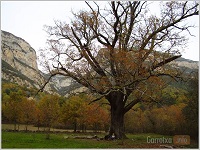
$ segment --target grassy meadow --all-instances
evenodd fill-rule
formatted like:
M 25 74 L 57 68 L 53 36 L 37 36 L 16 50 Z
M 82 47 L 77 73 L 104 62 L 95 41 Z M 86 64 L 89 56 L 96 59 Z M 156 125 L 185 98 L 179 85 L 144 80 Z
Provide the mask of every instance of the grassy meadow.
M 14 129 L 14 125 L 10 124 L 2 124 L 2 133 L 1 131 L 2 139 L 2 148 L 48 148 L 52 149 L 59 148 L 163 148 L 162 145 L 168 146 L 172 146 L 175 148 L 197 148 L 198 146 L 197 142 L 196 142 L 192 140 L 190 145 L 184 146 L 177 146 L 172 144 L 152 143 L 147 143 L 147 137 L 156 138 L 163 138 L 161 137 L 169 138 L 173 138 L 173 136 L 169 136 L 151 133 L 135 134 L 126 134 L 128 138 L 129 139 L 119 140 L 112 140 L 112 141 L 92 139 L 77 139 L 74 137 L 82 137 L 93 136 L 97 135 L 99 138 L 103 138 L 106 134 L 105 132 L 97 133 L 88 130 L 86 133 L 73 133 L 73 131 L 72 130 L 68 130 L 56 129 L 51 128 L 50 139 L 46 139 L 46 133 L 44 132 L 45 128 L 41 127 L 39 132 L 34 132 L 38 130 L 38 128 L 33 126 L 34 125 L 28 125 L 28 132 L 25 132 L 25 125 L 21 125 L 17 127 L 20 130 L 15 132 L 12 130 Z
M 131 148 L 138 147 L 136 148 L 149 147 L 158 147 L 160 146 L 155 144 L 153 145 L 146 145 L 146 138 L 149 134 L 147 135 L 143 134 L 135 136 L 133 135 L 127 135 L 132 139 L 123 140 L 125 141 L 120 140 L 108 141 L 102 140 L 98 141 L 95 139 L 75 139 L 72 137 L 77 136 L 82 136 L 84 135 L 80 133 L 78 134 L 70 133 L 66 134 L 62 133 L 56 134 L 50 134 L 50 138 L 48 141 L 46 138 L 46 134 L 44 133 L 33 133 L 13 132 L 2 132 L 2 148 Z M 105 135 L 103 134 L 97 134 L 98 137 L 102 137 Z M 68 137 L 67 139 L 64 137 Z
M 50 135 L 50 139 L 46 139 L 46 133 L 28 132 L 9 132 L 3 131 L 2 134 L 2 148 L 162 148 L 160 143 L 153 144 L 147 143 L 147 137 L 149 136 L 159 138 L 159 137 L 163 137 L 162 135 L 154 134 L 127 134 L 127 135 L 129 139 L 121 140 L 115 140 L 111 141 L 91 139 L 76 139 L 73 137 L 78 136 L 94 136 L 95 134 L 95 133 L 74 133 L 70 132 L 66 133 L 59 132 L 61 133 L 51 133 Z M 188 148 L 197 147 L 197 144 L 194 143 L 188 146 L 180 146 L 177 148 Z M 103 137 L 106 135 L 103 133 L 100 133 L 96 134 L 98 137 Z M 163 144 L 167 146 L 173 145 L 174 144 Z M 169 136 L 163 136 L 166 137 L 171 137 Z

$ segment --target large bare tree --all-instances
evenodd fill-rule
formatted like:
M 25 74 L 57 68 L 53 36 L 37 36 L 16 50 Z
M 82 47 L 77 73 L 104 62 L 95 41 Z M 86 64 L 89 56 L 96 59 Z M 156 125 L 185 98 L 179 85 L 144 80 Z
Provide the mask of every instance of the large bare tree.
M 65 76 L 69 76 L 92 92 L 100 96 L 92 102 L 98 101 L 105 96 L 111 108 L 111 123 L 108 137 L 114 134 L 116 138 L 120 139 L 125 137 L 124 128 L 124 115 L 136 104 L 145 100 L 150 101 L 154 101 L 155 92 L 153 89 L 163 81 L 163 77 L 166 76 L 176 80 L 179 76 L 176 66 L 170 67 L 169 63 L 178 58 L 181 57 L 180 50 L 187 43 L 186 34 L 190 35 L 189 28 L 193 26 L 187 25 L 184 21 L 188 18 L 199 14 L 198 3 L 192 2 L 178 2 L 174 1 L 160 3 L 162 8 L 159 16 L 151 15 L 148 10 L 148 3 L 140 1 L 118 1 L 114 2 L 110 2 L 102 8 L 95 2 L 85 2 L 89 10 L 73 13 L 74 18 L 68 23 L 60 21 L 55 21 L 55 26 L 46 26 L 46 30 L 49 35 L 48 42 L 49 46 L 46 50 L 49 54 L 45 56 L 53 56 L 47 63 L 49 71 L 51 75 L 46 83 L 50 80 L 50 78 L 58 74 Z M 133 95 L 131 100 L 129 98 L 131 94 Z M 46 84 L 41 88 L 45 87 Z

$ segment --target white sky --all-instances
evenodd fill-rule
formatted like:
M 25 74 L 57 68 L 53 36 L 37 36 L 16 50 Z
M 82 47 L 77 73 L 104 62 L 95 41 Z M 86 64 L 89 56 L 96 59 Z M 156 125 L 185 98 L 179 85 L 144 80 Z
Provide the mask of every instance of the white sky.
M 54 20 L 68 21 L 71 16 L 71 10 L 76 11 L 80 10 L 87 7 L 84 1 L 1 1 L 1 30 L 3 30 L 11 33 L 26 40 L 35 50 L 37 52 L 40 48 L 44 48 L 46 43 L 47 35 L 44 29 L 43 25 L 54 25 Z M 198 61 L 199 59 L 199 16 L 196 16 L 189 19 L 189 23 L 190 22 L 194 23 L 197 27 L 191 30 L 191 33 L 197 37 L 193 37 L 189 36 L 188 48 L 184 50 L 182 54 L 184 58 L 193 60 Z M 155 12 L 160 10 L 154 7 L 149 10 Z

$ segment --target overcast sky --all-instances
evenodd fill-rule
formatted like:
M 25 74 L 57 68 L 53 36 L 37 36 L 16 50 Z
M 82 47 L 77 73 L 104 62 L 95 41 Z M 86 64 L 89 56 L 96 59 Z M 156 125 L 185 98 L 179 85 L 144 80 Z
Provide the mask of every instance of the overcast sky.
M 86 8 L 84 1 L 1 1 L 1 30 L 3 30 L 11 33 L 26 40 L 37 52 L 40 48 L 44 48 L 46 43 L 47 35 L 44 29 L 44 25 L 54 25 L 54 20 L 60 20 L 65 21 L 70 20 L 71 14 L 71 10 L 76 11 Z M 188 37 L 189 39 L 188 48 L 184 50 L 183 57 L 189 59 L 197 61 L 199 60 L 199 16 L 195 16 L 188 21 L 193 23 L 198 27 L 191 30 L 191 33 L 197 37 Z M 150 10 L 155 13 L 159 8 L 154 7 Z

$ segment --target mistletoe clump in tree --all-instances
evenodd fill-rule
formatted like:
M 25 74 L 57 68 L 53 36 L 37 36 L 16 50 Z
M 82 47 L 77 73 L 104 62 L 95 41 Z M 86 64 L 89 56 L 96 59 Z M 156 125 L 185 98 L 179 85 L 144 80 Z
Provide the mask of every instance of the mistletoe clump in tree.
M 105 96 L 111 108 L 111 120 L 109 136 L 114 134 L 117 139 L 121 139 L 126 137 L 124 131 L 124 115 L 136 104 L 142 102 L 149 102 L 156 101 L 156 90 L 159 90 L 164 84 L 163 76 L 166 76 L 176 80 L 181 75 L 176 67 L 170 67 L 169 63 L 177 58 L 181 57 L 180 52 L 181 46 L 185 46 L 187 40 L 183 33 L 189 33 L 189 25 L 184 24 L 184 20 L 199 13 L 198 4 L 194 2 L 162 2 L 160 16 L 150 15 L 148 11 L 148 3 L 139 1 L 115 1 L 109 3 L 103 9 L 95 2 L 91 3 L 87 2 L 88 10 L 81 11 L 73 13 L 74 17 L 70 24 L 60 21 L 55 21 L 55 26 L 46 26 L 46 30 L 50 37 L 48 40 L 49 47 L 43 51 L 43 56 L 51 57 L 50 61 L 45 63 L 51 75 L 48 80 L 41 89 L 42 90 L 48 82 L 50 78 L 58 74 L 65 76 L 69 76 L 92 92 L 100 96 L 92 102 L 98 101 Z M 47 56 L 45 52 L 52 54 Z M 130 100 L 130 95 L 133 95 Z

